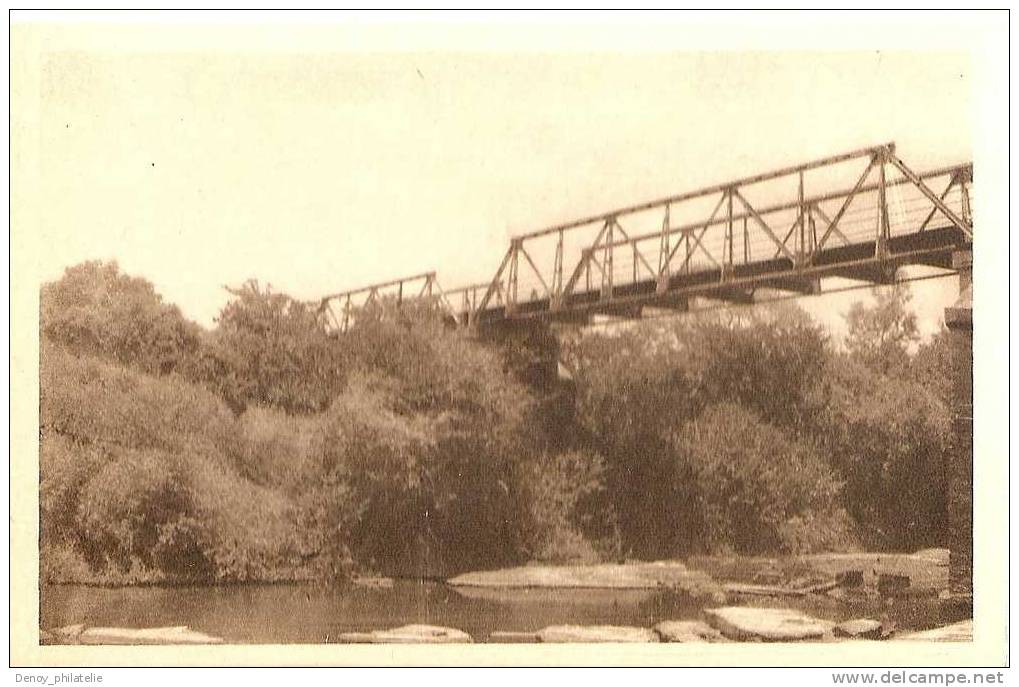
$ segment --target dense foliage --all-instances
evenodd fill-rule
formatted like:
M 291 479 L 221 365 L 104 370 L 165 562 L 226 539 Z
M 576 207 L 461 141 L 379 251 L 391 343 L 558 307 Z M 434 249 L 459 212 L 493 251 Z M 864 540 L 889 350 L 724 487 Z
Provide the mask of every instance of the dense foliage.
M 209 346 L 204 350 L 202 376 L 204 382 L 221 393 L 236 410 L 243 410 L 250 404 L 279 408 L 290 413 L 309 413 L 323 411 L 343 385 L 343 362 L 339 351 L 321 326 L 317 312 L 311 307 L 249 281 L 240 289 L 230 291 L 234 297 L 220 313 Z
M 845 345 L 852 356 L 864 364 L 885 373 L 902 370 L 909 364 L 908 347 L 920 340 L 916 316 L 908 307 L 911 296 L 906 288 L 900 285 L 892 288 L 876 291 L 874 305 L 868 306 L 861 302 L 853 303 L 846 317 L 849 331 Z
M 43 286 L 40 303 L 40 335 L 51 341 L 63 344 L 78 353 L 97 356 L 152 374 L 166 374 L 173 371 L 184 372 L 193 369 L 201 344 L 201 331 L 198 326 L 184 319 L 176 307 L 164 303 L 151 284 L 143 279 L 122 274 L 115 263 L 86 262 L 67 269 L 62 279 Z
M 279 483 L 260 483 L 244 476 L 248 461 L 262 448 L 247 440 L 228 408 L 210 392 L 173 376 L 157 378 L 87 357 L 76 356 L 49 344 L 42 349 L 41 390 L 40 492 L 42 564 L 44 574 L 58 580 L 85 568 L 98 580 L 155 581 L 166 579 L 275 579 L 305 576 L 323 562 L 301 550 L 298 523 L 301 514 Z M 63 569 L 68 561 L 75 561 L 70 571 Z
M 380 303 L 358 313 L 348 334 L 329 335 L 314 309 L 251 282 L 236 291 L 209 332 L 187 321 L 144 280 L 123 275 L 115 264 L 85 263 L 43 288 L 41 307 L 40 561 L 44 580 L 113 583 L 344 578 L 356 570 L 422 577 L 537 560 L 569 562 L 730 552 L 761 554 L 854 548 L 903 549 L 944 544 L 950 395 L 954 376 L 969 374 L 955 341 L 944 333 L 917 347 L 905 296 L 879 296 L 876 306 L 853 308 L 846 350 L 839 350 L 804 312 L 789 305 L 741 316 L 709 314 L 607 329 L 555 332 L 541 325 L 477 337 L 447 325 L 432 307 Z
M 831 538 L 841 544 L 851 538 L 840 526 L 847 520 L 832 506 L 840 486 L 831 466 L 820 458 L 807 430 L 807 421 L 819 412 L 815 383 L 823 375 L 828 345 L 821 330 L 804 317 L 783 316 L 755 317 L 748 321 L 722 317 L 676 320 L 664 324 L 650 323 L 634 329 L 584 337 L 572 344 L 568 353 L 577 375 L 577 421 L 608 461 L 608 481 L 613 492 L 626 551 L 641 557 L 681 554 L 707 550 L 730 550 L 748 553 L 804 548 L 803 537 L 788 532 L 790 519 L 831 516 L 826 526 L 837 530 Z

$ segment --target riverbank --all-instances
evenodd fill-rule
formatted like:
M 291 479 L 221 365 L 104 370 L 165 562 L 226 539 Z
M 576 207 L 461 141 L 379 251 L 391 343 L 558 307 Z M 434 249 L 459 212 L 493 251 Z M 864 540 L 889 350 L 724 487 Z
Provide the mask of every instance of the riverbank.
M 864 638 L 875 633 L 890 638 L 937 629 L 969 618 L 967 603 L 945 597 L 947 553 L 943 551 L 906 554 L 835 554 L 823 556 L 772 558 L 710 557 L 652 563 L 638 562 L 589 566 L 534 566 L 470 573 L 444 581 L 372 579 L 360 585 L 295 584 L 105 588 L 43 585 L 40 626 L 49 631 L 76 625 L 90 637 L 113 637 L 107 630 L 119 628 L 116 636 L 130 639 L 129 631 L 185 626 L 192 631 L 230 643 L 326 643 L 373 640 L 378 633 L 407 638 L 406 626 L 440 627 L 465 633 L 475 642 L 546 641 L 565 636 L 598 636 L 598 630 L 569 628 L 641 628 L 631 636 L 646 636 L 646 631 L 668 629 L 676 637 L 710 635 L 703 624 L 726 636 L 709 622 L 708 611 L 723 608 L 779 609 L 813 618 L 832 630 L 811 641 L 836 641 L 835 627 L 855 620 L 847 628 Z M 51 636 L 47 641 L 68 642 Z

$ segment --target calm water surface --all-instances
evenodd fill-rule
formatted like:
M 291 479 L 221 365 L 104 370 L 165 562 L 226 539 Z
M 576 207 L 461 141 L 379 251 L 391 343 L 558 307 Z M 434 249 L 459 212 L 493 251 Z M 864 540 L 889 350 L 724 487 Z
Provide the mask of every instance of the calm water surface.
M 379 589 L 311 584 L 222 586 L 218 587 L 147 587 L 101 588 L 78 586 L 43 586 L 40 623 L 44 629 L 79 623 L 91 626 L 146 627 L 184 625 L 232 643 L 319 643 L 336 641 L 340 633 L 388 628 L 411 623 L 422 623 L 463 629 L 478 641 L 487 641 L 492 630 L 535 631 L 552 624 L 607 624 L 649 627 L 663 619 L 696 619 L 703 607 L 657 591 L 567 590 L 457 590 L 438 582 L 398 580 L 391 589 Z M 799 607 L 821 618 L 839 621 L 862 616 L 894 621 L 899 629 L 928 629 L 955 620 L 942 617 L 936 599 L 871 600 L 854 603 L 819 597 L 807 600 L 743 599 L 739 605 Z

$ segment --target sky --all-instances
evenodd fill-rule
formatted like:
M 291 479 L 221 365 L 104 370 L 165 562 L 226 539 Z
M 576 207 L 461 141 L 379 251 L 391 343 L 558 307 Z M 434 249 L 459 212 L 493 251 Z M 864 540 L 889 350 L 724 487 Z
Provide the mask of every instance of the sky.
M 147 278 L 188 317 L 209 326 L 230 295 L 223 289 L 253 278 L 299 298 L 312 297 L 434 269 L 445 288 L 492 279 L 512 235 L 574 218 L 860 147 L 895 141 L 898 154 L 916 170 L 970 160 L 970 61 L 965 53 L 813 52 L 697 52 L 590 49 L 564 51 L 356 49 L 297 26 L 229 42 L 230 27 L 214 30 L 224 41 L 195 42 L 188 27 L 162 27 L 149 43 L 121 27 L 107 30 L 125 41 L 81 40 L 86 33 L 48 35 L 32 44 L 34 59 L 14 72 L 30 86 L 31 150 L 41 202 L 34 222 L 42 249 L 35 256 L 42 279 L 57 279 L 66 267 L 88 259 L 116 260 L 125 272 Z M 925 333 L 940 328 L 941 312 L 958 295 L 955 279 L 916 284 L 913 298 Z M 801 301 L 837 333 L 855 293 Z M 15 46 L 38 39 L 15 29 Z

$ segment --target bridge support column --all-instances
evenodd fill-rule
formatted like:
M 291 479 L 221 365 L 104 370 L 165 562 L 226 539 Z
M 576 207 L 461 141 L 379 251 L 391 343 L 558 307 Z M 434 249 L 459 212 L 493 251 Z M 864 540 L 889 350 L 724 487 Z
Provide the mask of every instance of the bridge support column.
M 960 277 L 960 297 L 954 306 L 945 309 L 945 321 L 959 350 L 964 352 L 963 364 L 967 374 L 959 375 L 953 393 L 952 415 L 953 419 L 953 438 L 950 462 L 948 489 L 948 517 L 950 546 L 949 579 L 950 591 L 955 598 L 972 599 L 973 493 L 972 392 L 972 251 L 954 252 L 952 262 Z

